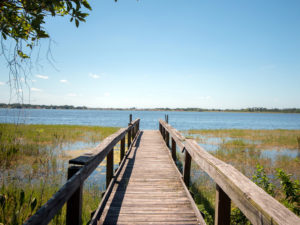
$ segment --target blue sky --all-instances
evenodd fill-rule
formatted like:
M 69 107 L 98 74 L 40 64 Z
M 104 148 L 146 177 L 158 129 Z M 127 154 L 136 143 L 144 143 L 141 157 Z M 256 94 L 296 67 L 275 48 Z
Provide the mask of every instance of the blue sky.
M 228 108 L 263 107 L 273 108 L 300 107 L 300 12 L 300 1 L 227 0 L 223 1 L 195 0 L 191 1 L 167 0 L 114 1 L 110 0 L 89 1 L 93 9 L 85 24 L 81 23 L 78 29 L 65 18 L 49 18 L 45 27 L 51 35 L 53 41 L 51 49 L 54 60 L 54 66 L 47 61 L 46 52 L 49 45 L 49 41 L 42 41 L 39 57 L 39 64 L 35 65 L 30 76 L 30 99 L 28 89 L 23 90 L 25 102 L 35 104 L 56 104 L 85 105 L 91 107 L 172 107 Z M 0 102 L 14 101 L 7 84 L 8 74 L 4 59 L 0 57 Z

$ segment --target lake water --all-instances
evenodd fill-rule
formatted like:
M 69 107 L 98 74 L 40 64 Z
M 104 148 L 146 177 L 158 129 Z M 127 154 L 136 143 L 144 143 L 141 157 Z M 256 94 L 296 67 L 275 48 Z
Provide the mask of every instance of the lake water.
M 163 119 L 165 114 L 169 114 L 169 123 L 178 130 L 199 129 L 285 129 L 300 129 L 300 114 L 258 113 L 240 113 L 218 112 L 181 112 L 159 111 L 129 111 L 107 110 L 58 110 L 36 109 L 0 109 L 0 123 L 15 123 L 38 124 L 65 124 L 88 125 L 123 127 L 127 126 L 129 118 L 129 114 L 133 114 L 133 119 L 137 118 L 141 118 L 141 129 L 158 129 L 158 120 Z

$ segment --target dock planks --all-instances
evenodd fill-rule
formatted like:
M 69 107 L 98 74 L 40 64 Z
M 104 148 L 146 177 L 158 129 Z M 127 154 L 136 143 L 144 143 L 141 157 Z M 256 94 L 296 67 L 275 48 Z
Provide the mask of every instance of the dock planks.
M 107 201 L 104 207 L 100 218 L 97 224 L 200 224 L 199 213 L 190 197 L 188 192 L 173 161 L 170 153 L 159 131 L 149 131 L 141 131 L 140 134 L 125 162 L 125 163 L 118 176 Z

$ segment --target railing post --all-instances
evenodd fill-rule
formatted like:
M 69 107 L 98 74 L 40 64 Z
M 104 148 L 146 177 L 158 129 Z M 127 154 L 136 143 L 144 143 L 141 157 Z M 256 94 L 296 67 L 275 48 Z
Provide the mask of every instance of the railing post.
M 169 147 L 170 146 L 169 143 L 169 133 L 170 132 L 166 131 L 165 140 L 167 146 Z
M 162 126 L 160 122 L 159 123 L 159 130 L 162 135 Z
M 137 127 L 133 126 L 132 131 L 132 141 L 134 139 L 135 135 L 136 131 L 135 133 L 135 128 Z
M 132 136 L 132 127 L 130 127 L 128 132 L 127 134 L 128 150 L 131 144 Z M 130 114 L 129 117 L 129 122 L 128 126 L 131 126 L 132 120 L 132 114 Z
M 191 157 L 188 151 L 185 148 L 185 160 L 183 174 L 183 178 L 185 183 L 188 188 L 189 186 L 190 181 L 190 177 L 191 161 Z
M 120 149 L 120 163 L 122 161 L 125 155 L 125 136 L 122 140 L 121 138 Z
M 230 217 L 231 205 L 231 201 L 230 199 L 224 191 L 217 185 L 216 186 L 216 197 L 215 216 L 215 225 L 229 225 L 230 223 Z
M 106 167 L 106 188 L 108 187 L 110 182 L 113 177 L 114 173 L 114 150 L 112 149 L 107 155 L 106 160 L 107 158 Z
M 81 225 L 82 223 L 82 192 L 83 188 L 81 187 L 83 186 L 82 183 L 67 202 L 66 222 L 67 225 Z M 68 168 L 68 179 L 70 179 L 77 171 L 81 169 L 81 166 L 72 166 Z
M 127 134 L 127 140 L 128 150 L 131 144 L 131 130 L 129 130 Z
M 176 161 L 176 143 L 174 139 L 172 137 L 172 148 L 171 146 L 172 153 L 172 157 L 175 163 Z
M 168 123 L 168 116 L 169 115 L 165 114 L 165 122 Z

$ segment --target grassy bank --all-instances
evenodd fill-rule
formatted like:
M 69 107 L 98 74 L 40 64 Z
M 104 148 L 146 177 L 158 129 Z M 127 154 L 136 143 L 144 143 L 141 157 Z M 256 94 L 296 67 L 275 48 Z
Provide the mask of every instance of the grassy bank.
M 112 127 L 83 126 L 71 125 L 26 125 L 22 124 L 18 125 L 12 124 L 0 124 L 0 165 L 3 167 L 11 167 L 15 163 L 22 161 L 22 163 L 29 163 L 39 156 L 49 155 L 53 149 L 64 144 L 78 142 L 89 142 L 94 143 L 99 141 L 118 130 L 118 128 Z
M 0 124 L 0 168 L 1 172 L 0 179 L 0 224 L 21 224 L 34 213 L 59 189 L 66 180 L 67 162 L 72 155 L 64 154 L 63 147 L 77 142 L 94 144 L 98 143 L 106 137 L 118 130 L 118 128 L 110 127 L 83 126 L 67 125 L 26 125 Z M 101 199 L 101 193 L 100 188 L 103 184 L 89 182 L 84 185 L 83 214 L 83 223 L 86 223 L 90 218 L 91 212 L 96 209 Z M 65 224 L 65 208 L 63 208 L 61 213 L 54 218 L 51 224 Z
M 195 139 L 203 147 L 216 157 L 232 165 L 249 178 L 255 182 L 292 211 L 299 215 L 300 209 L 299 200 L 300 192 L 299 183 L 300 175 L 299 144 L 300 130 L 251 130 L 228 129 L 224 130 L 191 130 L 184 132 L 185 136 Z M 200 169 L 196 164 L 192 164 L 192 169 L 191 176 L 192 184 L 190 189 L 199 208 L 204 214 L 208 224 L 213 224 L 215 201 L 215 183 L 204 173 Z M 241 212 L 232 204 L 232 224 L 249 224 Z M 179 154 L 182 162 L 183 156 Z

